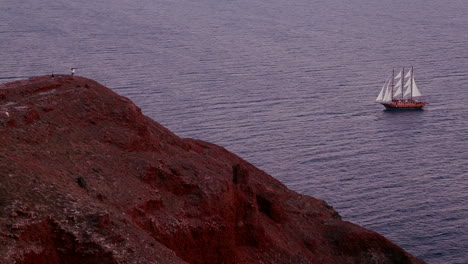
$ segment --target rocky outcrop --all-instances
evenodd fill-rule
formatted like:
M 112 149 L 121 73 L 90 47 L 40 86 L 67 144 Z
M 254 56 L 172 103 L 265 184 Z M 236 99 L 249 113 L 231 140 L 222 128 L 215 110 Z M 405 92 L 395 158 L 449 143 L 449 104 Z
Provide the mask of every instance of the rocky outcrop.
M 142 114 L 140 109 L 131 102 L 92 80 L 76 76 L 57 75 L 53 78 L 45 76 L 0 85 L 0 254 L 6 263 L 345 263 L 423 263 L 380 235 L 340 219 L 339 214 L 323 201 L 295 193 L 269 175 L 221 147 L 198 140 L 181 138 Z

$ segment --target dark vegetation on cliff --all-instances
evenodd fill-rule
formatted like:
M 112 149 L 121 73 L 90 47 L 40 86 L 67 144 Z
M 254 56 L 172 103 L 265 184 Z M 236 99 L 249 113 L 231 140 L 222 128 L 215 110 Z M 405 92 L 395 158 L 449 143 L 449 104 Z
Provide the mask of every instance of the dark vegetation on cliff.
M 43 76 L 0 85 L 0 255 L 5 263 L 327 263 L 423 263 L 380 235 L 340 219 L 339 214 L 323 201 L 295 193 L 267 174 L 219 146 L 194 139 L 182 139 L 146 116 L 130 101 L 94 81 L 85 78 L 60 75 L 53 78 Z

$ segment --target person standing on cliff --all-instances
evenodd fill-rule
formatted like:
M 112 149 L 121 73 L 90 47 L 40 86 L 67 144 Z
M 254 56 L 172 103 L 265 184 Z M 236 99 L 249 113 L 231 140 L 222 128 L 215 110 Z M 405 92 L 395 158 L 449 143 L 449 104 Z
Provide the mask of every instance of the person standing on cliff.
M 71 68 L 71 75 L 73 76 L 75 72 L 75 68 Z

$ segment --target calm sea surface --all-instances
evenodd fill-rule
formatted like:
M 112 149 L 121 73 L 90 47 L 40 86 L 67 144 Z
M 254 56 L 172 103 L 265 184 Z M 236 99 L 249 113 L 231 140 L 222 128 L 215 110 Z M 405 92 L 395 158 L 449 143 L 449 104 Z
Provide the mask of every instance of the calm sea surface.
M 468 30 L 468 3 L 464 0 L 347 0 L 197 0 L 114 0 L 88 1 L 54 0 L 0 0 L 0 83 L 36 75 L 69 72 L 70 67 L 77 67 L 77 74 L 94 79 L 131 99 L 149 116 L 183 137 L 197 138 L 219 144 L 236 153 L 280 180 L 295 191 L 325 200 L 339 211 L 343 218 L 383 234 L 416 256 L 430 263 L 468 263 Z M 431 104 L 419 112 L 386 112 L 374 100 L 393 67 L 414 66 L 416 82 Z

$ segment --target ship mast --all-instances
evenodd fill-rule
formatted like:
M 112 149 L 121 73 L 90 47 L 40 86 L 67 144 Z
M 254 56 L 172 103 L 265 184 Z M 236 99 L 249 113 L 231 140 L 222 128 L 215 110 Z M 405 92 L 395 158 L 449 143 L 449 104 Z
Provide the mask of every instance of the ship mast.
M 405 76 L 404 71 L 404 66 L 401 73 L 401 75 L 402 73 L 400 82 L 401 88 L 401 92 L 402 90 L 401 96 L 401 100 L 403 100 L 404 92 L 403 93 L 404 85 L 404 81 L 405 77 L 403 76 Z
M 391 95 L 391 99 L 393 102 L 394 88 L 394 67 L 392 70 L 392 82 L 391 84 L 392 88 Z
M 413 100 L 412 95 L 413 97 L 413 77 L 414 79 L 413 74 L 414 74 L 413 65 L 411 68 L 410 84 L 410 92 L 411 90 L 410 97 L 411 102 Z

